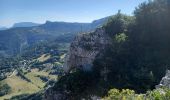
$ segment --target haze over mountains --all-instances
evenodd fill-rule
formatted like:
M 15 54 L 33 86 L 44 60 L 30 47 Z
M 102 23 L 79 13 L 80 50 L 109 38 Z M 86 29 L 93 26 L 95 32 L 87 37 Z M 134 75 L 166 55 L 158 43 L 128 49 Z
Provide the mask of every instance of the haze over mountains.
M 30 22 L 21 22 L 19 23 L 15 23 L 12 27 L 12 28 L 21 27 L 31 27 L 40 25 L 41 24 Z
M 22 49 L 35 43 L 55 39 L 59 42 L 70 42 L 75 36 L 75 35 L 79 33 L 91 31 L 98 27 L 102 25 L 107 21 L 108 17 L 107 17 L 97 20 L 96 20 L 91 23 L 80 23 L 62 22 L 52 22 L 48 21 L 44 24 L 40 25 L 35 23 L 28 22 L 18 23 L 14 24 L 13 28 L 7 29 L 9 30 L 0 31 L 0 55 L 14 55 L 22 52 Z
M 0 27 L 0 30 L 5 30 L 9 28 L 4 27 Z

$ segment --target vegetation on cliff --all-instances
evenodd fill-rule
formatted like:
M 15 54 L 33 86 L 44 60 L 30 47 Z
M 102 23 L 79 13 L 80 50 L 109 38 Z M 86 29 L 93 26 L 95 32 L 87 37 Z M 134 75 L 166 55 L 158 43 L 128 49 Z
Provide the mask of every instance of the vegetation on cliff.
M 105 28 L 106 32 L 113 40 L 111 44 L 107 46 L 105 50 L 99 53 L 94 62 L 93 66 L 94 70 L 90 73 L 95 77 L 90 77 L 96 84 L 89 84 L 94 88 L 86 87 L 86 83 L 93 83 L 88 80 L 81 82 L 82 78 L 75 78 L 76 76 L 68 77 L 67 81 L 63 81 L 64 76 L 59 80 L 55 87 L 58 87 L 59 82 L 59 87 L 62 84 L 68 88 L 66 90 L 74 89 L 69 92 L 69 94 L 74 93 L 74 96 L 78 96 L 81 94 L 78 92 L 74 92 L 75 90 L 80 89 L 81 93 L 87 93 L 84 91 L 90 91 L 94 93 L 88 95 L 97 95 L 101 96 L 106 95 L 107 91 L 112 88 L 116 88 L 120 89 L 127 88 L 135 90 L 137 93 L 141 93 L 145 92 L 150 89 L 154 89 L 164 75 L 165 74 L 165 70 L 170 68 L 170 47 L 168 43 L 170 43 L 170 23 L 169 25 L 170 19 L 170 4 L 169 0 L 151 0 L 138 6 L 134 12 L 134 16 L 128 16 L 120 13 L 120 10 L 117 15 L 113 16 L 106 25 L 102 26 Z M 73 80 L 71 79 L 75 79 L 73 83 L 69 83 Z M 71 87 L 75 85 L 77 86 L 75 88 Z M 132 90 L 129 94 L 134 93 Z M 85 79 L 90 76 L 85 76 Z M 80 82 L 78 85 L 74 84 Z M 70 74 L 77 73 L 75 72 Z M 55 88 L 56 90 L 59 88 Z M 90 90 L 93 89 L 93 91 Z
M 170 15 L 170 2 L 167 0 L 155 0 L 153 1 L 148 1 L 147 3 L 143 3 L 136 9 L 134 13 L 135 17 L 133 22 L 125 19 L 129 19 L 123 15 L 119 13 L 116 15 L 116 19 L 111 20 L 110 24 L 108 29 L 106 28 L 109 32 L 113 34 L 113 43 L 104 51 L 102 56 L 100 56 L 95 60 L 94 65 L 100 72 L 105 69 L 109 72 L 104 76 L 107 77 L 107 80 L 103 80 L 108 84 L 108 87 L 124 88 L 128 88 L 133 89 L 138 92 L 144 92 L 149 89 L 154 89 L 155 85 L 159 83 L 162 77 L 164 76 L 165 70 L 170 68 L 170 57 L 169 53 L 170 47 L 168 44 L 170 42 L 169 37 L 170 39 L 169 31 L 170 33 L 170 25 L 168 24 Z M 117 31 L 113 30 L 115 26 L 122 27 Z M 122 42 L 116 37 L 122 37 L 123 41 Z M 126 38 L 124 39 L 121 33 L 124 33 Z M 114 21 L 118 19 L 118 22 Z M 128 26 L 125 29 L 124 26 Z M 125 23 L 129 23 L 128 25 Z

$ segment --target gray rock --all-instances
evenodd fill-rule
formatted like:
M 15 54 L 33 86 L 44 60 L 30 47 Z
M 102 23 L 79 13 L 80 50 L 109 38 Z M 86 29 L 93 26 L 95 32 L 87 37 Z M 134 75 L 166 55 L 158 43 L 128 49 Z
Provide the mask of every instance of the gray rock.
M 77 68 L 82 69 L 88 71 L 86 70 L 91 70 L 92 65 L 95 58 L 97 54 L 105 48 L 105 46 L 109 44 L 111 40 L 111 39 L 108 35 L 103 28 L 99 28 L 95 31 L 90 33 L 80 34 L 76 37 L 75 38 L 73 42 L 71 44 L 70 49 L 65 59 L 64 70 L 67 72 L 74 68 Z
M 163 87 L 165 87 L 170 88 L 170 70 L 168 70 L 167 69 L 166 74 L 162 79 L 160 82 L 160 84 L 156 86 L 157 89 Z

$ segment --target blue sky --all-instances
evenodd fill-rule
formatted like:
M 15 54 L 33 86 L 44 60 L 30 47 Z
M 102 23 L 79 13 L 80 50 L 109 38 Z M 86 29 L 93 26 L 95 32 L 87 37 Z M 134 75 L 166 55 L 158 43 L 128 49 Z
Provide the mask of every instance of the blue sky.
M 8 27 L 12 26 L 13 23 L 22 22 L 28 22 L 45 23 L 46 20 L 52 21 L 56 21 L 75 22 L 90 22 L 93 20 L 105 17 L 111 15 L 115 14 L 120 8 L 122 13 L 125 13 L 129 15 L 132 15 L 135 8 L 136 7 L 145 0 L 0 0 L 0 26 L 4 26 Z

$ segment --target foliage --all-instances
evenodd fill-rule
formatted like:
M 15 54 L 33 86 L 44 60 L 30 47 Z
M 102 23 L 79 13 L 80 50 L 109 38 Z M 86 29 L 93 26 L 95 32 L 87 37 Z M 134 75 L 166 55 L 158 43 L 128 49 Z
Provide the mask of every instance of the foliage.
M 89 44 L 85 44 L 84 43 L 83 48 L 88 51 L 92 50 L 92 46 Z
M 2 96 L 8 94 L 11 90 L 10 86 L 8 84 L 4 84 L 0 83 L 0 96 Z
M 170 89 L 164 88 L 159 88 L 161 89 L 156 89 L 152 91 L 147 91 L 147 93 L 145 94 L 137 94 L 132 90 L 126 89 L 125 91 L 124 89 L 121 91 L 117 89 L 113 89 L 109 90 L 108 95 L 102 99 L 107 100 L 169 100 L 170 98 Z
M 165 70 L 170 68 L 170 52 L 169 54 L 170 48 L 169 44 L 170 42 L 170 28 L 169 24 L 170 20 L 170 5 L 169 0 L 151 0 L 141 4 L 134 12 L 134 17 L 129 17 L 119 13 L 112 18 L 105 27 L 106 31 L 110 36 L 113 40 L 112 44 L 107 46 L 106 49 L 101 52 L 97 57 L 94 62 L 94 70 L 97 71 L 101 80 L 99 81 L 104 81 L 102 86 L 108 86 L 105 88 L 110 89 L 110 87 L 114 87 L 119 89 L 128 88 L 133 89 L 138 92 L 145 92 L 149 89 L 152 89 L 158 84 L 165 73 Z M 102 74 L 105 69 L 107 73 Z
M 18 74 L 16 74 L 24 80 L 28 82 L 31 82 L 31 80 L 27 78 L 24 74 L 22 70 L 18 70 Z
M 105 28 L 107 34 L 111 34 L 109 35 L 113 36 L 118 33 L 122 33 L 127 31 L 130 23 L 131 24 L 132 24 L 134 19 L 134 17 L 125 15 L 120 13 L 120 11 L 115 15 L 113 16 L 108 20 L 107 25 L 106 23 L 103 27 Z
M 120 43 L 125 42 L 128 37 L 127 37 L 125 33 L 119 33 L 121 34 L 116 34 L 114 40 L 118 43 Z
M 107 96 L 102 99 L 107 100 L 144 100 L 144 97 L 141 95 L 139 95 L 135 94 L 135 91 L 127 89 L 124 89 L 120 91 L 121 90 L 116 89 L 112 89 L 108 92 L 108 96 Z
M 14 96 L 9 99 L 11 100 L 24 100 L 30 95 L 28 94 L 22 94 L 20 95 Z
M 170 23 L 169 25 L 170 19 L 170 4 L 169 0 L 151 0 L 138 6 L 134 12 L 134 16 L 128 16 L 120 13 L 120 10 L 115 16 L 111 17 L 107 24 L 102 27 L 106 30 L 106 34 L 110 36 L 112 40 L 111 44 L 106 46 L 106 48 L 99 53 L 93 63 L 93 70 L 94 78 L 86 81 L 82 81 L 83 77 L 77 73 L 73 73 L 65 76 L 56 84 L 58 84 L 56 90 L 61 89 L 65 89 L 70 91 L 69 94 L 82 95 L 78 92 L 87 90 L 90 85 L 91 87 L 90 81 L 92 80 L 96 82 L 94 90 L 98 92 L 99 96 L 105 95 L 107 91 L 114 87 L 115 88 L 120 89 L 127 88 L 135 90 L 135 92 L 140 93 L 145 93 L 147 90 L 152 89 L 159 83 L 161 79 L 164 75 L 166 69 L 170 68 L 170 44 L 169 46 L 170 40 Z M 143 96 L 137 95 L 131 90 L 124 90 L 120 91 L 116 90 L 112 90 L 109 95 L 117 96 L 116 92 L 121 94 L 125 93 L 124 95 L 116 98 L 120 99 L 129 98 L 133 97 L 129 95 L 134 95 L 135 100 L 137 98 L 143 100 Z M 160 99 L 160 94 L 155 90 L 148 94 L 153 95 L 154 99 Z M 79 84 L 80 81 L 86 88 L 82 88 L 82 85 Z M 60 85 L 64 83 L 66 85 Z M 165 93 L 169 93 L 168 91 Z
M 66 97 L 67 96 L 72 100 L 79 100 L 81 98 L 88 98 L 88 94 L 89 96 L 93 90 L 92 88 L 95 84 L 96 80 L 94 79 L 95 77 L 93 73 L 89 72 L 85 72 L 81 70 L 76 70 L 76 71 L 62 77 L 61 77 L 57 83 L 54 87 L 53 90 L 56 91 L 64 92 L 67 91 L 66 93 Z

